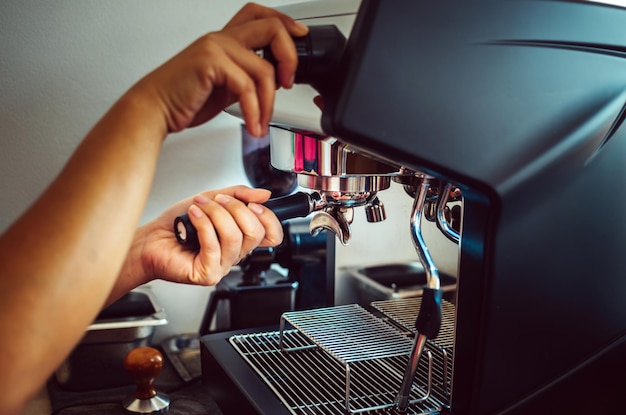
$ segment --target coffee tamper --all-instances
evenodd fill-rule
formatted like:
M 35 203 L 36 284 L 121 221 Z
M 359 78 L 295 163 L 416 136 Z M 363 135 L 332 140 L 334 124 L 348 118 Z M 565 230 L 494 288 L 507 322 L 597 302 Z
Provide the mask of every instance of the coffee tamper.
M 166 395 L 157 393 L 153 384 L 155 379 L 161 371 L 163 364 L 163 358 L 161 353 L 156 349 L 149 347 L 139 347 L 130 351 L 126 356 L 124 360 L 124 367 L 136 385 L 136 389 L 134 394 L 123 401 L 123 406 L 125 411 L 130 414 L 139 414 L 164 413 L 169 411 L 170 399 Z

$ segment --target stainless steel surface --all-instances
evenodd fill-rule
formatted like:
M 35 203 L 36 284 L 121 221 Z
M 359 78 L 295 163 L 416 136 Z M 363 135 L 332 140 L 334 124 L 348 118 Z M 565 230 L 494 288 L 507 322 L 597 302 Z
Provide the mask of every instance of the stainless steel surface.
M 386 212 L 383 203 L 379 201 L 376 197 L 370 204 L 365 207 L 366 217 L 367 221 L 371 223 L 375 223 L 380 222 L 386 219 Z
M 368 196 L 373 192 L 388 189 L 391 183 L 391 178 L 388 176 L 320 176 L 304 174 L 298 174 L 298 184 L 303 187 L 322 191 L 328 194 L 334 195 L 338 200 L 342 199 L 346 201 L 348 195 L 354 198 L 362 198 L 364 193 Z
M 434 366 L 430 373 L 433 377 L 433 394 L 446 403 L 446 407 L 449 407 L 451 395 L 453 353 L 455 329 L 456 310 L 454 305 L 444 300 L 442 304 L 442 321 L 438 337 L 434 340 L 427 340 L 428 349 L 432 350 Z M 380 301 L 374 302 L 370 305 L 384 315 L 404 330 L 416 334 L 415 321 L 422 302 L 422 297 L 415 297 L 398 300 Z M 424 371 L 423 367 L 418 369 L 416 379 L 420 378 L 420 370 Z
M 402 174 L 399 166 L 384 163 L 356 152 L 348 145 L 332 137 L 322 137 L 275 127 L 270 127 L 270 140 L 271 162 L 274 167 L 280 170 L 314 176 L 333 176 L 337 177 L 360 176 L 375 176 L 384 175 L 393 176 Z
M 312 236 L 316 236 L 324 229 L 328 230 L 335 234 L 344 246 L 348 244 L 351 236 L 350 227 L 353 217 L 353 208 L 330 208 L 323 212 L 318 213 L 310 220 L 310 228 Z
M 129 324 L 129 321 L 124 321 L 119 328 L 103 329 L 91 330 L 86 333 L 81 340 L 80 345 L 105 344 L 118 344 L 121 342 L 131 342 L 149 338 L 155 332 L 155 325 L 124 326 Z
M 270 148 L 271 164 L 278 170 L 296 173 L 298 184 L 305 188 L 317 190 L 322 196 L 322 200 L 327 201 L 327 206 L 319 206 L 325 210 L 315 215 L 311 222 L 311 233 L 316 234 L 322 229 L 326 229 L 336 234 L 342 244 L 346 245 L 350 239 L 350 225 L 353 213 L 352 208 L 358 206 L 365 206 L 368 222 L 379 222 L 385 219 L 384 205 L 377 199 L 376 192 L 390 188 L 392 178 L 400 178 L 411 174 L 394 164 L 381 161 L 360 153 L 348 145 L 336 139 L 272 126 L 270 130 Z
M 401 300 L 381 301 L 374 302 L 370 305 L 376 309 L 407 331 L 414 333 L 416 332 L 414 325 L 417 313 L 421 306 L 422 297 L 416 297 L 412 298 L 406 298 Z M 455 316 L 456 311 L 454 305 L 446 301 L 442 301 L 442 321 L 440 331 L 435 343 L 449 351 L 453 349 L 454 342 Z
M 410 220 L 412 240 L 420 260 L 426 272 L 427 278 L 427 288 L 440 289 L 440 282 L 438 270 L 433 260 L 422 234 L 421 227 L 421 221 L 427 196 L 431 178 L 425 175 L 421 181 L 415 200 L 413 207 L 412 215 Z
M 366 266 L 350 266 L 341 268 L 341 272 L 345 273 L 348 286 L 354 293 L 356 303 L 363 305 L 368 305 L 375 301 L 398 299 L 421 296 L 426 282 L 425 269 L 419 261 L 409 261 L 407 262 L 396 262 Z M 446 299 L 453 300 L 456 287 L 456 277 L 439 272 L 441 288 Z
M 287 312 L 283 314 L 280 324 L 280 331 L 291 325 L 340 362 L 346 364 L 361 360 L 365 360 L 390 357 L 406 354 L 410 350 L 411 341 L 399 331 L 382 320 L 377 318 L 360 306 L 353 304 L 302 311 Z M 281 344 L 281 350 L 291 350 L 285 347 Z
M 369 414 L 390 414 L 393 403 L 401 384 L 411 345 L 410 330 L 403 327 L 406 319 L 416 319 L 421 299 L 416 299 L 376 302 L 376 308 L 389 313 L 385 318 L 376 317 L 363 308 L 353 305 L 298 312 L 287 317 L 307 331 L 307 335 L 298 329 L 285 329 L 274 332 L 256 333 L 232 336 L 229 340 L 234 348 L 283 403 L 292 414 L 346 414 L 346 397 L 349 397 L 349 413 L 361 412 L 373 407 Z M 454 333 L 444 329 L 436 342 L 427 341 L 409 397 L 411 402 L 406 413 L 411 415 L 436 413 L 449 406 L 451 377 L 452 351 L 440 346 L 438 342 L 452 343 L 453 339 L 444 338 Z M 454 321 L 454 306 L 445 302 L 444 312 L 447 321 Z M 402 322 L 398 325 L 389 315 L 397 316 Z
M 423 353 L 427 338 L 427 337 L 419 332 L 413 342 L 413 346 L 409 355 L 409 360 L 407 364 L 400 389 L 394 401 L 394 407 L 398 412 L 405 413 L 407 412 L 410 401 L 410 394 L 412 387 L 414 378 L 417 371 L 420 359 Z M 428 393 L 419 400 L 426 400 L 431 392 L 429 387 Z M 429 376 L 433 371 L 429 370 Z
M 157 302 L 151 290 L 146 288 L 136 288 L 133 292 L 145 294 L 149 300 L 154 311 L 152 314 L 146 316 L 130 317 L 117 319 L 97 321 L 88 326 L 87 333 L 83 341 L 89 342 L 91 338 L 98 335 L 97 331 L 104 330 L 131 329 L 126 331 L 129 335 L 133 330 L 137 330 L 138 332 L 145 331 L 144 327 L 154 327 L 167 324 L 167 318 L 164 310 Z M 106 337 L 111 336 L 111 332 L 107 332 Z
M 329 230 L 335 234 L 343 245 L 347 245 L 350 239 L 350 225 L 353 220 L 353 207 L 365 206 L 369 222 L 379 222 L 386 218 L 383 205 L 376 196 L 377 191 L 387 189 L 391 182 L 389 177 L 383 176 L 337 177 L 323 177 L 303 175 L 298 175 L 298 180 L 301 186 L 319 190 L 310 194 L 310 212 L 317 211 L 311 220 L 310 227 L 311 234 L 315 236 L 323 229 Z
M 445 217 L 445 212 L 448 202 L 450 199 L 450 194 L 453 190 L 453 186 L 451 183 L 447 183 L 442 190 L 438 198 L 437 209 L 437 224 L 442 233 L 452 241 L 459 244 L 460 239 L 460 235 L 457 231 L 452 228 L 448 222 Z
M 440 289 L 440 280 L 438 270 L 430 254 L 422 235 L 421 228 L 421 221 L 427 196 L 431 178 L 424 175 L 415 199 L 411 221 L 412 239 L 416 250 L 426 272 L 427 281 L 426 286 L 432 289 Z M 423 353 L 427 338 L 425 334 L 417 332 L 415 336 L 413 346 L 410 353 L 409 360 L 403 378 L 402 385 L 394 401 L 394 405 L 398 411 L 403 413 L 407 411 L 409 403 L 409 395 L 418 366 L 419 361 Z
M 127 295 L 141 295 L 148 298 L 150 305 L 151 314 L 97 320 L 89 326 L 80 342 L 68 357 L 55 371 L 55 379 L 64 389 L 77 391 L 99 389 L 122 386 L 130 383 L 130 379 L 124 370 L 122 364 L 123 360 L 128 352 L 137 347 L 149 345 L 156 327 L 168 323 L 164 310 L 157 302 L 149 288 L 137 288 Z
M 140 399 L 132 397 L 123 402 L 124 412 L 131 414 L 140 414 L 163 413 L 169 412 L 170 398 L 166 395 L 162 394 L 158 394 L 149 399 Z
M 450 302 L 442 300 L 442 320 L 438 337 L 434 340 L 427 340 L 428 348 L 432 351 L 434 358 L 434 367 L 431 373 L 434 377 L 433 386 L 433 393 L 448 406 L 450 402 L 452 379 L 452 370 L 456 314 L 455 306 Z M 372 302 L 371 306 L 384 315 L 404 330 L 416 334 L 415 321 L 422 302 L 421 296 L 399 300 L 381 301 Z M 416 378 L 420 376 L 419 371 Z

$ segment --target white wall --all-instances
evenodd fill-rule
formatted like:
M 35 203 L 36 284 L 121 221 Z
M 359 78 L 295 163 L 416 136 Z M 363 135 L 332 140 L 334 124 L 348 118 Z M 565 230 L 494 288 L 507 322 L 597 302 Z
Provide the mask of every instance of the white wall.
M 0 184 L 0 233 L 41 193 L 58 172 L 86 132 L 121 94 L 138 79 L 204 33 L 220 28 L 245 2 L 241 0 L 136 0 L 57 0 L 48 2 L 25 0 L 5 0 L 0 3 Z M 147 221 L 178 200 L 204 190 L 246 182 L 240 158 L 240 122 L 224 113 L 205 126 L 170 137 L 165 143 L 151 193 L 141 222 Z M 337 248 L 337 267 L 415 259 L 415 254 L 408 231 L 411 202 L 399 185 L 379 194 L 387 209 L 389 218 L 382 224 L 366 224 L 363 209 L 357 209 L 351 245 Z M 212 288 L 178 285 L 158 281 L 151 284 L 158 301 L 165 307 L 170 324 L 158 329 L 156 339 L 197 330 L 210 292 Z M 444 268 L 456 268 L 455 247 L 444 240 L 432 250 Z M 296 2 L 296 0 L 263 0 L 264 5 L 275 6 Z M 339 302 L 346 296 L 340 291 Z

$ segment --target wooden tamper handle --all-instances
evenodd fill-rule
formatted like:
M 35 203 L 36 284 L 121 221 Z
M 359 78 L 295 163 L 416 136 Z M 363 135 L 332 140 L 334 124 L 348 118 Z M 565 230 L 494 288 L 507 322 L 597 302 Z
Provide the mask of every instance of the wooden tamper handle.
M 126 412 L 131 413 L 162 413 L 169 411 L 169 399 L 166 395 L 157 393 L 154 387 L 154 381 L 160 372 L 163 366 L 163 355 L 157 350 L 150 347 L 139 347 L 130 351 L 126 356 L 124 360 L 124 367 L 136 385 L 136 390 L 134 394 L 123 402 Z

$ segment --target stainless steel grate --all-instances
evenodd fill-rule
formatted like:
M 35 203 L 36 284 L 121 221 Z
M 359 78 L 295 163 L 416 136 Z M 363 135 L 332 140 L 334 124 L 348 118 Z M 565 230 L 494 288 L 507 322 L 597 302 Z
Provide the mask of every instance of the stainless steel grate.
M 313 344 L 310 339 L 297 330 L 285 330 L 282 340 L 288 348 L 301 350 L 289 352 L 280 351 L 280 332 L 271 332 L 233 336 L 229 339 L 232 346 L 253 369 L 283 403 L 290 413 L 297 415 L 342 415 L 346 413 L 345 400 L 345 368 L 342 364 L 319 347 L 307 348 Z M 375 406 L 381 402 L 392 402 L 398 390 L 404 370 L 407 364 L 407 356 L 397 356 L 389 359 L 363 360 L 353 363 L 352 401 L 355 406 L 364 407 Z M 432 414 L 440 412 L 443 404 L 433 397 L 427 400 L 410 406 L 406 415 Z M 410 398 L 417 399 L 423 396 L 425 385 L 417 380 Z M 369 415 L 392 414 L 388 409 L 364 412 Z
M 229 339 L 232 345 L 294 415 L 307 414 L 344 414 L 348 412 L 364 412 L 368 414 L 391 414 L 389 407 L 399 390 L 412 342 L 409 336 L 421 304 L 413 298 L 372 303 L 396 325 L 404 328 L 404 333 L 359 306 L 343 306 L 289 313 L 281 324 L 281 331 L 234 336 Z M 418 368 L 410 398 L 409 415 L 436 413 L 449 406 L 451 378 L 452 350 L 437 343 L 453 345 L 454 323 L 454 305 L 444 303 L 444 323 L 436 344 L 430 341 Z M 293 325 L 297 329 L 286 329 L 286 325 Z
M 299 330 L 315 344 L 344 364 L 348 364 L 358 361 L 392 357 L 407 354 L 411 349 L 412 343 L 410 339 L 402 335 L 399 331 L 383 321 L 375 317 L 360 306 L 355 304 L 349 305 L 283 313 L 281 320 L 280 331 L 282 332 L 287 324 Z
M 371 305 L 383 314 L 406 330 L 415 333 L 415 321 L 421 305 L 422 297 L 413 297 L 399 300 L 389 300 L 372 302 Z M 442 303 L 442 312 L 443 310 L 442 322 L 439 334 L 436 340 L 436 344 L 449 350 L 452 350 L 454 341 L 455 315 L 455 309 L 454 305 L 444 300 Z
M 405 356 L 409 354 L 412 344 L 411 340 L 396 329 L 380 319 L 375 317 L 360 306 L 355 304 L 302 311 L 286 312 L 281 316 L 280 325 L 280 348 L 284 351 L 298 351 L 304 348 L 287 348 L 282 340 L 284 331 L 286 326 L 293 326 L 315 344 L 307 347 L 319 347 L 342 364 L 345 372 L 345 408 L 347 412 L 356 413 L 391 407 L 394 400 L 383 401 L 367 406 L 360 406 L 353 399 L 353 376 L 359 368 L 352 363 L 363 361 L 383 360 L 398 356 Z M 431 391 L 430 376 L 427 388 L 420 400 L 426 400 Z M 428 352 L 429 363 L 432 367 L 432 355 Z
M 453 353 L 455 322 L 455 306 L 444 300 L 442 304 L 442 322 L 438 337 L 433 341 L 429 340 L 427 344 L 433 355 L 433 386 L 432 393 L 449 407 L 451 395 Z M 396 300 L 379 301 L 371 303 L 372 306 L 404 330 L 415 333 L 415 321 L 422 302 L 421 296 Z M 424 377 L 427 367 L 424 361 L 420 361 L 420 368 L 416 374 L 416 378 Z

